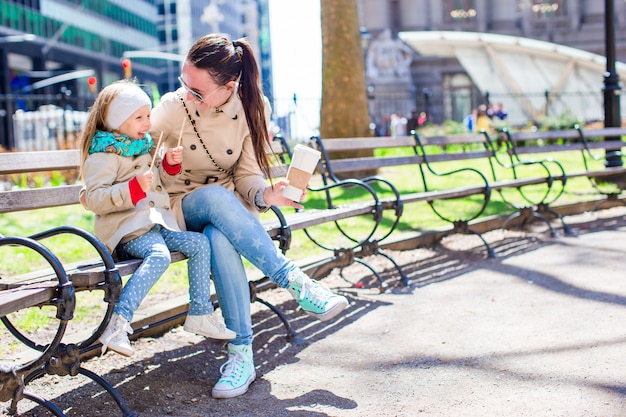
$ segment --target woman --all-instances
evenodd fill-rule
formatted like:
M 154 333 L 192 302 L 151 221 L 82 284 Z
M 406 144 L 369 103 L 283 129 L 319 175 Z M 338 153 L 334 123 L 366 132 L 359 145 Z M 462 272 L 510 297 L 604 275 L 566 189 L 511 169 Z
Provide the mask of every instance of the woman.
M 252 332 L 248 283 L 241 257 L 245 257 L 279 286 L 288 290 L 305 312 L 322 320 L 331 320 L 349 304 L 345 298 L 319 286 L 279 252 L 258 220 L 258 214 L 273 205 L 303 207 L 281 195 L 288 181 L 282 180 L 269 187 L 264 176 L 270 170 L 266 150 L 269 142 L 268 127 L 270 109 L 261 89 L 257 62 L 249 43 L 243 39 L 232 41 L 220 35 L 212 34 L 200 38 L 188 51 L 179 80 L 182 87 L 175 92 L 166 94 L 152 113 L 153 136 L 158 137 L 162 134 L 167 147 L 182 144 L 184 160 L 183 170 L 176 182 L 167 189 L 180 226 L 188 230 L 203 232 L 210 240 L 212 255 L 212 271 L 219 301 L 227 327 L 238 334 L 228 345 L 228 361 L 220 368 L 222 376 L 211 392 L 214 398 L 231 398 L 245 393 L 256 376 L 251 346 Z

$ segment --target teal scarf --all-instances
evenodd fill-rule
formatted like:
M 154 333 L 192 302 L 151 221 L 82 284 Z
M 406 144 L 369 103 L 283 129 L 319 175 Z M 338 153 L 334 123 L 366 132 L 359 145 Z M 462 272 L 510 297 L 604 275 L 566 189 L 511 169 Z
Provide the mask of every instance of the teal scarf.
M 150 133 L 147 133 L 143 139 L 131 139 L 126 135 L 117 135 L 111 132 L 101 131 L 97 131 L 92 138 L 90 147 L 88 153 L 90 154 L 103 152 L 104 153 L 115 153 L 122 156 L 138 156 L 149 152 L 154 146 Z

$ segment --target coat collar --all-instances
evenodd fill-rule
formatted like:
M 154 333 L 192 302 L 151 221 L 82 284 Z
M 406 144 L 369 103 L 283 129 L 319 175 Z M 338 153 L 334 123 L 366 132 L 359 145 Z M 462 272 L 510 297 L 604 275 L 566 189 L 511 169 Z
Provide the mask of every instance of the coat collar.
M 221 112 L 223 113 L 235 121 L 238 117 L 238 114 L 243 110 L 243 106 L 239 97 L 235 92 L 228 101 L 223 105 L 213 110 L 217 113 Z

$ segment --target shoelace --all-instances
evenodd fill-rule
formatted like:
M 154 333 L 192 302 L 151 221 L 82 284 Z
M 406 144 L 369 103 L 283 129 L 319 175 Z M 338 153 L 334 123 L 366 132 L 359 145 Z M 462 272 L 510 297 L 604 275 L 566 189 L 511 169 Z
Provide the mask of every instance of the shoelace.
M 223 322 L 217 317 L 211 314 L 207 318 L 210 323 L 220 331 L 220 332 L 225 333 L 226 329 L 225 323 Z
M 244 363 L 251 367 L 253 367 L 249 359 L 243 352 L 238 352 L 233 355 L 229 355 L 229 359 L 220 368 L 220 372 L 222 375 L 221 381 L 232 383 L 239 379 L 240 379 L 243 369 Z
M 121 326 L 118 321 L 115 325 L 114 330 L 102 343 L 102 347 L 101 349 L 102 355 L 107 351 L 109 342 L 124 331 L 129 334 L 133 334 L 132 328 L 129 322 L 124 322 Z
M 305 298 L 310 299 L 315 305 L 320 306 L 327 302 L 331 295 L 330 291 L 323 288 L 316 282 L 310 279 L 308 280 L 303 280 L 300 290 L 299 299 L 301 300 Z

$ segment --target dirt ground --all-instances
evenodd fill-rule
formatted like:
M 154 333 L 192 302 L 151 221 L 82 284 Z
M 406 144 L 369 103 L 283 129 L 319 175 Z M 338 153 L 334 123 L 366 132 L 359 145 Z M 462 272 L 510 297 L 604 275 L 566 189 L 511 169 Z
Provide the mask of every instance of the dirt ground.
M 626 209 L 616 208 L 568 219 L 578 237 L 551 237 L 541 228 L 532 232 L 490 232 L 487 236 L 499 257 L 489 260 L 475 238 L 464 236 L 450 237 L 437 247 L 390 253 L 413 282 L 412 287 L 401 286 L 393 269 L 383 275 L 392 288 L 381 294 L 364 267 L 356 265 L 323 279 L 326 284 L 349 298 L 351 304 L 343 316 L 330 323 L 318 322 L 301 313 L 285 291 L 275 290 L 261 294 L 285 311 L 300 338 L 287 343 L 284 328 L 275 315 L 261 305 L 254 307 L 254 345 L 257 376 L 248 393 L 235 399 L 217 400 L 210 397 L 211 386 L 217 381 L 225 355 L 223 343 L 189 334 L 177 327 L 159 338 L 144 338 L 134 342 L 135 356 L 127 359 L 112 352 L 85 362 L 84 367 L 101 375 L 114 384 L 134 413 L 142 417 L 189 416 L 338 416 L 533 416 L 596 416 L 609 417 L 626 416 L 626 368 L 623 361 L 626 348 L 626 288 L 623 264 L 626 253 Z M 28 385 L 28 390 L 52 401 L 69 416 L 122 416 L 111 396 L 81 376 L 72 378 L 45 377 Z M 37 408 L 24 412 L 24 416 L 49 416 L 47 411 Z M 373 265 L 389 267 L 388 261 L 381 257 L 368 259 Z M 23 401 L 21 411 L 33 405 Z

